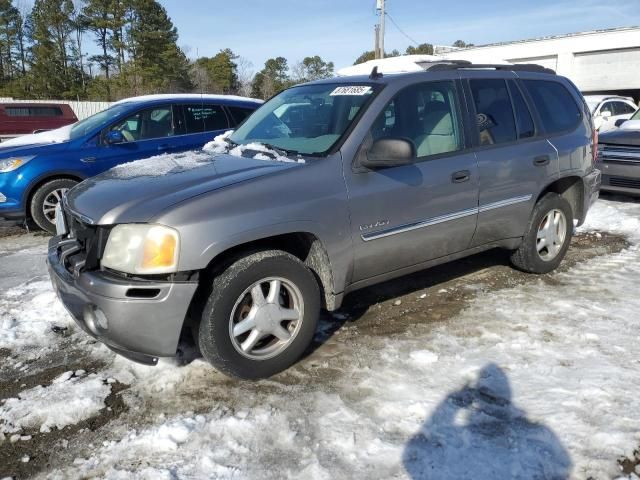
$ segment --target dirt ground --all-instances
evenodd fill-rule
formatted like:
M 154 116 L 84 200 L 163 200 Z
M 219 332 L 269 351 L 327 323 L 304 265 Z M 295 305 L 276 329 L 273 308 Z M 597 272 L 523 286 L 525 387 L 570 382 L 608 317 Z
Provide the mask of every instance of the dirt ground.
M 29 440 L 5 441 L 0 443 L 0 477 L 26 478 L 54 467 L 63 459 L 68 463 L 76 456 L 87 455 L 87 446 L 99 445 L 114 421 L 129 428 L 147 424 L 159 414 L 169 415 L 186 411 L 209 412 L 213 403 L 223 404 L 232 409 L 239 398 L 244 398 L 242 408 L 253 403 L 258 404 L 271 393 L 281 393 L 291 388 L 299 388 L 311 378 L 316 385 L 320 383 L 330 393 L 334 382 L 343 372 L 341 365 L 360 362 L 359 350 L 371 348 L 379 339 L 414 335 L 456 315 L 476 296 L 489 294 L 494 291 L 541 279 L 552 286 L 556 280 L 551 275 L 533 276 L 514 270 L 509 266 L 508 252 L 493 250 L 379 285 L 349 295 L 340 311 L 331 315 L 324 313 L 314 344 L 306 356 L 298 365 L 268 381 L 245 383 L 226 378 L 211 369 L 202 372 L 199 379 L 181 387 L 177 393 L 179 399 L 137 394 L 132 386 L 115 382 L 99 415 L 60 430 L 54 429 L 49 433 L 23 431 L 22 436 L 31 436 Z M 54 378 L 69 370 L 84 369 L 87 373 L 98 372 L 104 366 L 89 357 L 70 340 L 55 354 L 32 360 L 27 376 L 13 368 L 0 368 L 0 401 L 37 385 L 49 385 Z M 596 256 L 617 252 L 628 246 L 623 237 L 605 233 L 588 233 L 574 237 L 561 271 Z M 0 236 L 9 237 L 24 233 L 22 227 L 0 226 Z M 187 363 L 197 356 L 187 341 L 183 346 L 183 363 Z M 0 350 L 0 364 L 8 365 L 16 361 L 10 350 Z M 123 395 L 138 396 L 139 407 L 132 409 L 123 402 Z M 626 460 L 622 466 L 628 469 L 638 465 L 632 460 Z M 64 339 L 68 332 L 62 327 L 56 332 Z M 213 379 L 219 388 L 213 390 L 208 387 Z

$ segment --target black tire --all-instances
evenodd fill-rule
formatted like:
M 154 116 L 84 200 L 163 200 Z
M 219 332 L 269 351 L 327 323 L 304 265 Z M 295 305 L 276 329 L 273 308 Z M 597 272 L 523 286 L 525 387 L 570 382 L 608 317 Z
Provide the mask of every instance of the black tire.
M 47 182 L 40 186 L 35 192 L 32 197 L 30 205 L 30 213 L 32 218 L 39 228 L 53 234 L 56 232 L 55 222 L 48 218 L 44 210 L 45 200 L 57 191 L 67 190 L 75 186 L 78 182 L 71 179 L 64 178 L 62 179 L 55 179 Z
M 527 229 L 520 247 L 512 253 L 511 262 L 518 269 L 529 273 L 542 274 L 548 273 L 556 269 L 563 259 L 569 247 L 573 231 L 573 213 L 569 202 L 557 193 L 547 193 L 535 204 Z M 558 253 L 552 258 L 548 260 L 544 260 L 538 250 L 538 231 L 545 217 L 554 210 L 558 210 L 564 214 L 566 228 L 564 240 Z
M 195 337 L 203 357 L 216 368 L 227 375 L 247 379 L 257 379 L 269 377 L 288 368 L 298 360 L 312 341 L 317 325 L 321 304 L 319 286 L 312 272 L 297 258 L 283 251 L 269 250 L 250 254 L 234 262 L 213 279 L 211 292 L 202 312 L 198 333 Z M 294 285 L 298 290 L 303 301 L 303 314 L 289 344 L 279 353 L 273 357 L 259 360 L 242 355 L 234 344 L 230 330 L 231 318 L 238 301 L 246 290 L 256 283 L 271 277 L 279 277 Z

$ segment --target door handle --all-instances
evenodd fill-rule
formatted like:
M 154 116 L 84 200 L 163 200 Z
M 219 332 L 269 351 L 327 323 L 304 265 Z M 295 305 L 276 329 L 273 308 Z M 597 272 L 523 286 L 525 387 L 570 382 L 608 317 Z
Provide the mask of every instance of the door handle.
M 461 170 L 463 171 L 458 171 L 453 173 L 451 177 L 452 183 L 462 183 L 468 181 L 470 178 L 470 171 L 468 170 Z
M 80 159 L 80 161 L 84 163 L 95 163 L 96 159 L 96 157 L 85 157 Z
M 535 166 L 542 166 L 546 165 L 550 163 L 550 159 L 549 155 L 542 155 L 534 158 L 533 162 Z

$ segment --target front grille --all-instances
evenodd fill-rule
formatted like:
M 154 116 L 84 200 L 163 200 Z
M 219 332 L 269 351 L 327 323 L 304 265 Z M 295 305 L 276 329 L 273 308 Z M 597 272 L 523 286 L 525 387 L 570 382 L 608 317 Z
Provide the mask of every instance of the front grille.
M 609 177 L 609 185 L 617 187 L 627 188 L 640 189 L 640 179 L 636 179 L 620 177 Z
M 63 258 L 64 267 L 71 273 L 77 276 L 84 270 L 94 270 L 99 268 L 99 262 L 105 246 L 108 232 L 105 228 L 87 224 L 78 218 L 63 206 L 62 212 L 65 218 L 68 232 L 64 239 L 64 244 L 60 249 L 60 254 Z
M 598 148 L 599 152 L 599 159 L 605 161 L 609 161 L 629 163 L 636 163 L 640 164 L 640 147 L 636 146 L 626 146 L 610 144 L 599 144 Z

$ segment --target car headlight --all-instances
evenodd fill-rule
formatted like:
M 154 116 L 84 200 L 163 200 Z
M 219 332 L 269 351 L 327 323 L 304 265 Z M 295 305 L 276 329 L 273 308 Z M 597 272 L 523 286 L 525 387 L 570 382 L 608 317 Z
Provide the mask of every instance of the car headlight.
M 157 274 L 172 273 L 177 272 L 179 248 L 179 235 L 177 231 L 169 227 L 158 225 L 134 224 L 122 224 L 114 227 L 109 235 L 101 263 L 103 267 L 130 274 Z
M 16 169 L 25 164 L 36 157 L 34 156 L 23 156 L 21 157 L 13 157 L 5 159 L 0 159 L 0 173 L 4 173 L 12 171 Z

